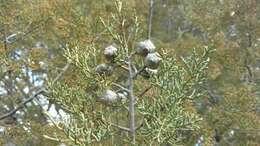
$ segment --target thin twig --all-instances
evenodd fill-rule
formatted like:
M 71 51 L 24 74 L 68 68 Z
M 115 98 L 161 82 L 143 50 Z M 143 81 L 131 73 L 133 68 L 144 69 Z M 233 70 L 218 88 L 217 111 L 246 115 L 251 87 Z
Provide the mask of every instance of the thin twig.
M 62 68 L 61 72 L 57 75 L 53 81 L 53 83 L 57 82 L 65 72 L 66 72 L 70 65 L 70 63 L 68 63 Z
M 128 92 L 129 92 L 129 90 L 121 85 L 113 82 L 112 85 L 116 86 L 116 87 L 120 88 L 125 91 Z
M 126 71 L 128 71 L 130 70 L 126 67 L 122 65 L 120 65 L 118 66 Z
M 153 86 L 151 85 L 147 88 L 136 97 L 141 97 L 150 90 Z
M 59 126 L 57 122 L 55 122 L 55 121 L 49 113 L 48 111 L 44 110 L 43 109 L 43 114 L 44 114 L 49 118 L 56 128 L 62 131 L 67 135 L 67 133 L 66 129 Z M 69 134 L 68 138 L 71 140 L 75 140 L 75 143 L 79 145 L 83 144 L 82 143 L 80 140 L 76 140 L 73 136 L 72 138 Z M 67 130 L 75 135 L 75 134 L 72 130 L 68 128 Z
M 4 42 L 3 40 L 4 44 L 4 48 L 6 54 L 7 52 L 7 45 L 6 36 L 6 32 L 5 28 L 3 28 L 4 34 Z
M 70 140 L 64 140 L 52 137 L 51 137 L 47 135 L 43 135 L 44 138 L 50 140 L 60 142 L 68 142 Z
M 146 66 L 143 66 L 142 68 L 138 70 L 132 78 L 134 79 L 141 73 L 146 69 Z
M 143 116 L 142 115 L 142 119 L 139 126 L 138 126 L 134 129 L 136 130 L 140 129 L 143 125 L 145 117 Z
M 132 131 L 128 128 L 124 127 L 123 127 L 113 123 L 109 122 L 110 125 L 125 131 L 130 132 Z
M 44 109 L 42 113 L 45 114 L 54 125 L 57 129 L 62 130 L 64 129 L 58 125 L 49 113 L 49 112 L 45 110 Z

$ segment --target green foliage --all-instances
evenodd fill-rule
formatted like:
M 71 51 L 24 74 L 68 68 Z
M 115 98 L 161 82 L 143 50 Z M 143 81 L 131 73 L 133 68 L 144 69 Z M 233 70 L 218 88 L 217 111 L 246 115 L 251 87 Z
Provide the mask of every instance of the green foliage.
M 130 100 L 129 96 L 112 104 L 100 101 L 100 96 L 106 93 L 107 89 L 118 91 L 122 96 L 127 86 L 129 71 L 126 63 L 129 56 L 146 36 L 146 19 L 148 15 L 147 0 L 126 0 L 118 1 L 96 0 L 55 0 L 33 1 L 23 0 L 11 1 L 0 0 L 0 87 L 9 90 L 1 94 L 0 111 L 1 115 L 13 109 L 29 97 L 38 88 L 32 83 L 37 81 L 36 77 L 44 74 L 48 77 L 43 79 L 44 85 L 49 81 L 49 91 L 53 91 L 48 98 L 57 110 L 61 109 L 68 113 L 69 118 L 64 118 L 62 122 L 53 121 L 57 128 L 49 124 L 44 111 L 36 99 L 18 112 L 25 114 L 15 114 L 14 117 L 18 116 L 19 122 L 13 123 L 12 117 L 0 121 L 0 125 L 8 128 L 4 136 L 0 135 L 0 146 L 10 141 L 20 145 L 56 145 L 61 141 L 69 145 L 127 145 L 132 139 L 129 131 L 121 129 L 117 126 L 129 127 L 129 108 Z M 136 144 L 143 145 L 178 145 L 192 145 L 200 139 L 203 145 L 212 145 L 216 143 L 214 137 L 216 129 L 220 134 L 221 138 L 220 145 L 258 145 L 259 141 L 259 73 L 259 41 L 260 31 L 259 22 L 259 2 L 254 0 L 155 0 L 152 35 L 152 40 L 156 45 L 156 49 L 163 59 L 157 70 L 142 70 L 145 64 L 144 57 L 138 55 L 134 55 L 132 62 L 137 71 L 141 71 L 134 79 L 133 94 L 137 97 L 135 114 L 136 120 Z M 115 60 L 109 60 L 104 55 L 104 48 L 111 45 L 119 49 Z M 54 84 L 50 83 L 67 61 L 71 64 L 60 82 Z M 106 65 L 113 73 L 97 74 L 97 65 Z M 216 50 L 211 58 L 210 65 L 208 58 L 212 48 L 203 46 L 213 46 Z M 13 58 L 18 49 L 22 54 L 18 60 Z M 26 95 L 22 91 L 28 87 L 30 92 Z M 28 132 L 24 126 L 33 130 Z M 43 42 L 39 47 L 36 42 Z M 35 76 L 34 80 L 30 81 L 31 76 Z M 210 75 L 208 80 L 205 75 Z
M 135 114 L 137 118 L 136 122 L 141 124 L 136 125 L 137 137 L 137 144 L 148 144 L 152 145 L 156 144 L 181 144 L 182 134 L 185 131 L 190 131 L 197 130 L 200 126 L 196 124 L 201 120 L 197 114 L 188 109 L 185 105 L 191 103 L 194 99 L 203 96 L 203 91 L 201 87 L 205 80 L 205 72 L 208 66 L 209 60 L 209 55 L 212 51 L 212 47 L 205 47 L 204 52 L 201 56 L 194 50 L 190 56 L 183 57 L 180 59 L 176 59 L 171 55 L 164 54 L 162 63 L 159 68 L 158 74 L 153 75 L 148 79 L 142 78 L 141 74 L 144 63 L 141 57 L 133 54 L 140 28 L 138 20 L 136 16 L 126 17 L 126 11 L 119 0 L 116 3 L 116 13 L 112 14 L 112 22 L 106 23 L 101 17 L 101 22 L 106 29 L 110 40 L 119 48 L 118 55 L 112 63 L 103 58 L 103 50 L 98 47 L 95 41 L 85 47 L 81 47 L 76 44 L 74 48 L 67 47 L 65 50 L 65 56 L 69 62 L 75 66 L 75 71 L 81 77 L 77 83 L 84 84 L 84 87 L 80 86 L 74 86 L 64 83 L 53 84 L 49 87 L 53 92 L 51 99 L 58 103 L 61 108 L 71 114 L 70 119 L 61 123 L 66 135 L 77 144 L 82 145 L 98 142 L 107 138 L 120 137 L 118 132 L 123 133 L 124 136 L 120 138 L 121 140 L 114 143 L 129 143 L 129 136 L 126 134 L 130 131 L 125 131 L 120 125 L 128 126 L 129 117 L 127 115 L 132 113 L 128 108 L 131 96 L 127 95 L 126 101 L 121 100 L 113 105 L 98 102 L 99 96 L 107 89 L 111 89 L 119 92 L 124 91 L 131 92 L 127 82 L 120 81 L 120 77 L 125 74 L 128 79 L 133 77 L 134 94 L 136 94 L 136 110 Z M 100 75 L 96 74 L 96 67 L 100 62 L 104 62 L 113 66 L 114 71 L 112 76 Z M 131 70 L 127 67 L 128 59 L 130 55 L 133 62 L 133 69 L 137 68 L 135 74 L 127 73 Z M 146 94 L 138 97 L 137 92 Z M 154 92 L 148 90 L 151 88 Z M 132 36 L 128 35 L 133 32 Z
M 199 116 L 189 111 L 185 107 L 185 103 L 191 102 L 195 99 L 201 97 L 203 93 L 200 86 L 204 83 L 205 77 L 205 71 L 207 68 L 209 61 L 209 55 L 212 50 L 211 48 L 206 47 L 202 56 L 198 55 L 194 49 L 193 54 L 187 57 L 182 57 L 182 63 L 177 63 L 176 59 L 169 55 L 165 57 L 159 74 L 152 82 L 157 88 L 151 100 L 149 97 L 144 98 L 141 102 L 142 103 L 140 108 L 141 112 L 146 118 L 144 122 L 144 126 L 140 129 L 140 136 L 145 138 L 149 144 L 149 141 L 157 143 L 157 144 L 166 143 L 174 145 L 181 139 L 181 133 L 184 131 L 191 131 L 199 129 L 198 121 L 201 120 Z M 153 137 L 153 139 L 149 138 Z

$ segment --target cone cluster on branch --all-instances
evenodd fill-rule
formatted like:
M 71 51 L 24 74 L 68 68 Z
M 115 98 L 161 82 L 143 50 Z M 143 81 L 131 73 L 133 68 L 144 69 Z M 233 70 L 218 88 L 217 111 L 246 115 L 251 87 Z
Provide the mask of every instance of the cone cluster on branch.
M 156 47 L 155 46 L 151 40 L 147 40 L 139 42 L 136 49 L 136 53 L 141 56 L 144 57 L 145 69 L 141 74 L 144 78 L 148 79 L 149 77 L 158 73 L 158 71 L 157 69 L 159 65 L 162 60 L 162 59 L 159 53 L 155 51 Z
M 142 56 L 144 63 L 144 68 L 145 69 L 141 70 L 140 75 L 147 79 L 151 76 L 157 74 L 159 65 L 162 60 L 162 59 L 159 53 L 155 51 L 156 47 L 155 46 L 152 42 L 151 40 L 146 40 L 138 43 L 136 48 L 135 50 L 135 54 Z M 112 75 L 116 66 L 115 65 L 115 60 L 118 55 L 118 49 L 112 45 L 110 45 L 104 49 L 103 54 L 105 58 L 108 63 L 104 63 L 97 65 L 95 70 L 97 74 L 102 75 L 108 76 Z M 121 94 L 109 89 L 107 89 L 99 96 L 99 100 L 106 103 L 115 103 L 119 101 L 119 99 L 126 99 L 127 95 Z

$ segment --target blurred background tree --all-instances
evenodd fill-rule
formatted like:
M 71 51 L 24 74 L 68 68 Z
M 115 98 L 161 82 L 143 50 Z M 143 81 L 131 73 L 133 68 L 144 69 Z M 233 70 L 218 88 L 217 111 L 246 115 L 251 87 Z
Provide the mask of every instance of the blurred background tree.
M 188 104 L 191 109 L 196 108 L 194 112 L 200 114 L 203 118 L 200 125 L 200 130 L 183 134 L 186 138 L 186 145 L 211 145 L 215 143 L 222 145 L 259 145 L 259 106 L 260 102 L 259 85 L 259 47 L 260 43 L 259 12 L 259 0 L 155 0 L 152 35 L 154 42 L 160 51 L 166 50 L 168 54 L 175 56 L 188 56 L 193 48 L 200 48 L 205 45 L 213 45 L 216 50 L 208 71 L 209 79 L 204 85 L 209 95 L 197 99 L 192 105 Z M 12 1 L 0 0 L 0 32 L 1 44 L 0 49 L 1 61 L 0 74 L 1 78 L 0 99 L 0 113 L 3 115 L 12 111 L 46 85 L 46 81 L 55 79 L 63 70 L 66 60 L 63 56 L 64 50 L 67 44 L 73 49 L 76 45 L 85 46 L 94 42 L 97 48 L 101 48 L 110 43 L 104 28 L 100 22 L 99 16 L 108 21 L 111 12 L 115 12 L 113 1 L 101 0 L 47 0 L 43 1 L 37 0 L 22 0 Z M 0 124 L 1 128 L 0 145 L 8 143 L 14 143 L 18 145 L 58 145 L 57 139 L 64 140 L 66 136 L 59 130 L 52 127 L 42 112 L 49 107 L 49 111 L 59 110 L 60 105 L 52 100 L 48 101 L 40 94 L 38 98 L 29 103 L 7 118 L 1 119 Z M 140 28 L 146 32 L 146 21 L 148 14 L 148 0 L 123 0 L 129 10 L 135 9 L 140 21 Z M 86 86 L 83 82 L 79 85 L 80 78 L 73 65 L 62 75 L 62 79 L 71 86 Z M 140 38 L 145 38 L 147 34 L 143 32 Z M 53 133 L 58 136 L 53 138 Z M 70 144 L 65 140 L 64 143 Z
M 160 11 L 162 15 L 154 17 L 159 19 L 158 29 L 152 29 L 156 32 L 159 29 L 162 30 L 162 23 L 169 27 L 161 33 L 165 35 L 165 40 L 171 37 L 170 44 L 181 54 L 185 54 L 189 47 L 204 44 L 213 44 L 217 50 L 210 65 L 209 76 L 210 78 L 205 86 L 208 91 L 208 97 L 198 100 L 197 105 L 198 112 L 202 114 L 205 120 L 204 127 L 201 135 L 203 140 L 198 140 L 205 142 L 208 136 L 214 138 L 217 143 L 221 145 L 257 145 L 259 142 L 259 103 L 258 86 L 259 70 L 258 66 L 259 62 L 259 39 L 259 28 L 256 26 L 259 25 L 259 2 L 254 0 L 250 1 L 245 0 L 231 1 L 224 1 L 220 0 L 212 1 L 167 1 L 163 1 L 161 7 L 166 7 L 165 11 Z M 170 29 L 172 33 L 167 33 Z

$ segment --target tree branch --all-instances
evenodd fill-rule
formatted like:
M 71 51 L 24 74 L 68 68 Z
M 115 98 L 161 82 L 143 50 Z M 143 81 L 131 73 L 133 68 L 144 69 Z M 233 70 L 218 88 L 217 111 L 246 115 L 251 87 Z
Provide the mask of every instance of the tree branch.
M 148 21 L 147 26 L 148 24 L 147 28 L 148 27 L 147 37 L 149 37 L 146 39 L 150 39 L 151 37 L 152 23 L 153 12 L 154 4 L 154 0 L 150 0 L 149 3 L 149 10 Z
M 134 90 L 133 92 L 134 88 L 133 77 L 134 73 L 132 69 L 132 56 L 134 55 L 130 54 L 128 60 L 129 75 L 128 79 L 129 83 L 129 88 L 128 86 L 129 91 L 130 101 L 129 105 L 130 121 L 130 129 L 132 138 L 132 142 L 134 145 L 136 140 L 135 131 L 135 104 L 136 100 L 134 94 Z
M 1 41 L 4 42 L 6 46 L 7 43 L 11 44 L 17 41 L 22 40 L 23 40 L 23 38 L 36 30 L 41 26 L 41 24 L 47 23 L 50 19 L 52 17 L 48 17 L 47 19 L 40 20 L 36 26 L 32 27 L 30 27 L 31 29 L 26 32 L 19 32 L 15 33 L 7 37 L 6 38 L 6 33 L 4 33 L 4 40 Z M 10 41 L 8 41 L 8 37 L 12 36 L 13 35 L 13 37 L 15 37 L 19 34 L 23 34 L 22 35 L 13 41 L 8 42 Z
M 20 104 L 17 106 L 19 107 L 17 107 L 9 112 L 10 113 L 3 114 L 5 115 L 0 116 L 0 120 L 2 120 L 8 117 L 13 115 L 14 114 L 19 110 L 23 108 L 26 104 L 32 101 L 35 97 L 43 92 L 45 92 L 45 88 L 42 88 L 40 89 L 29 98 L 24 101 Z
M 19 110 L 23 108 L 26 104 L 30 102 L 40 94 L 45 93 L 43 92 L 47 92 L 45 87 L 43 87 L 38 90 L 32 95 L 27 99 L 21 103 L 14 109 L 7 113 L 1 116 L 0 115 L 0 120 L 2 120 L 8 117 L 13 115 L 14 114 Z M 53 81 L 53 83 L 57 82 L 68 68 L 70 64 L 68 63 L 67 63 L 60 73 L 57 75 Z

